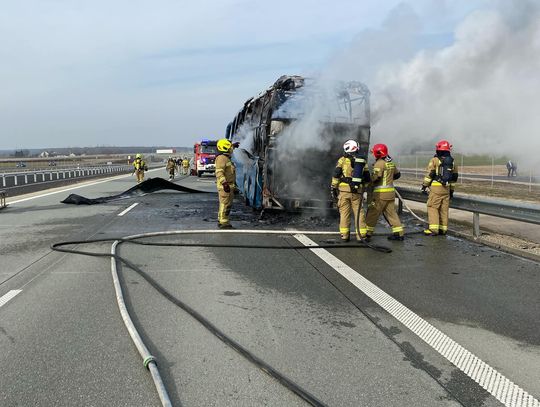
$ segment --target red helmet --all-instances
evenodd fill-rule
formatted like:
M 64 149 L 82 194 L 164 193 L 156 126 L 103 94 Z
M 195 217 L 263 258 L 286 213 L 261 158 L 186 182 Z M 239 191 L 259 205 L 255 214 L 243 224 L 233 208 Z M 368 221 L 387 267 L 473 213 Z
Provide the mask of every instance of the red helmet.
M 371 151 L 376 159 L 382 158 L 388 156 L 388 149 L 386 145 L 384 144 L 375 144 L 372 149 Z
M 450 151 L 452 147 L 452 146 L 448 141 L 444 140 L 440 140 L 436 145 L 436 150 L 439 151 Z

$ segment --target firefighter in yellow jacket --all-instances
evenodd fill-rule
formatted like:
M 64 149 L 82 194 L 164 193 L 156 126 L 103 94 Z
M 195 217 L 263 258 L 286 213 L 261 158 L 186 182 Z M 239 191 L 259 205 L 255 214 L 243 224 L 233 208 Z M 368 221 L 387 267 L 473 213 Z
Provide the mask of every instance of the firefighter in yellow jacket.
M 234 195 L 236 174 L 235 167 L 230 158 L 233 150 L 233 145 L 228 139 L 220 139 L 217 143 L 218 154 L 215 160 L 216 172 L 216 181 L 219 199 L 218 222 L 218 227 L 221 229 L 233 228 L 229 221 L 229 217 Z
M 132 172 L 136 174 L 138 184 L 144 180 L 144 172 L 148 170 L 146 163 L 142 158 L 142 154 L 138 153 L 136 156 L 135 160 L 133 162 L 134 171 Z
M 331 184 L 331 197 L 336 200 L 340 215 L 340 220 L 339 229 L 342 241 L 349 241 L 350 237 L 350 229 L 351 211 L 354 213 L 356 237 L 360 241 L 366 234 L 366 228 L 364 212 L 362 210 L 362 202 L 365 182 L 369 182 L 369 172 L 365 158 L 359 156 L 359 145 L 357 141 L 353 140 L 348 140 L 343 144 L 344 155 L 339 158 L 335 168 Z M 355 164 L 360 166 L 357 173 L 353 175 Z
M 175 160 L 173 157 L 169 157 L 166 166 L 166 170 L 169 174 L 169 180 L 173 180 L 175 176 L 175 174 L 177 170 L 177 165 Z
M 181 160 L 183 172 L 183 175 L 189 175 L 189 161 L 186 156 Z
M 373 187 L 373 197 L 371 202 L 368 207 L 366 218 L 367 228 L 367 238 L 369 239 L 374 232 L 376 224 L 382 212 L 386 220 L 390 225 L 392 229 L 392 235 L 387 238 L 390 240 L 404 240 L 404 230 L 396 211 L 395 206 L 395 189 L 392 181 L 400 177 L 400 173 L 397 167 L 388 154 L 388 149 L 386 145 L 382 144 L 375 144 L 371 151 L 376 159 L 371 176 L 371 183 Z
M 458 170 L 450 153 L 452 147 L 449 142 L 445 140 L 441 140 L 436 145 L 436 154 L 430 161 L 428 165 L 427 172 L 422 185 L 422 190 L 425 194 L 429 187 L 429 195 L 427 203 L 427 208 L 429 227 L 423 231 L 426 236 L 446 235 L 448 228 L 448 216 L 450 200 L 453 196 L 455 183 L 458 178 Z

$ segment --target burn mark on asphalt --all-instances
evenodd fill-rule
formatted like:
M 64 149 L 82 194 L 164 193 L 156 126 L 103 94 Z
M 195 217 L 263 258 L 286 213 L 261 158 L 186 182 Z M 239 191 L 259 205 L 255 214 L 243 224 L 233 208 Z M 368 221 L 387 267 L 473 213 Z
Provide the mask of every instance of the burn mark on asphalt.
M 331 324 L 335 326 L 342 326 L 344 327 L 353 328 L 357 326 L 353 323 L 348 322 L 344 321 L 332 321 Z
M 402 360 L 409 361 L 413 367 L 428 372 L 432 376 L 439 379 L 442 375 L 442 371 L 437 368 L 433 365 L 429 363 L 424 359 L 424 355 L 416 350 L 414 346 L 408 341 L 403 341 L 400 345 L 404 351 L 405 356 Z
M 410 342 L 406 341 L 401 342 L 397 340 L 397 336 L 403 331 L 394 326 L 386 327 L 381 324 L 379 318 L 374 317 L 373 321 L 378 327 L 382 331 L 398 345 L 404 355 L 403 360 L 410 362 L 411 366 L 417 369 L 426 371 L 431 376 L 442 384 L 448 393 L 446 399 L 451 400 L 458 400 L 464 405 L 471 407 L 481 407 L 489 396 L 489 393 L 483 389 L 473 380 L 463 372 L 457 368 L 453 368 L 450 373 L 450 379 L 447 372 L 443 377 L 443 372 L 434 365 L 425 360 L 424 355 L 416 350 L 416 349 Z
M 398 327 L 394 326 L 388 327 L 388 328 L 383 326 L 376 320 L 374 320 L 374 322 L 379 328 L 379 329 L 389 337 L 394 339 L 396 341 L 395 336 L 399 335 L 402 332 Z
M 225 291 L 224 290 L 223 295 L 228 296 L 237 296 L 241 295 L 241 292 L 231 291 Z
M 451 372 L 451 376 L 449 380 L 444 383 L 446 387 L 454 397 L 461 401 L 465 405 L 469 407 L 479 407 L 484 406 L 484 402 L 491 396 L 488 392 L 482 388 L 473 380 L 463 372 L 456 368 Z
M 0 334 L 4 335 L 13 345 L 16 342 L 14 338 L 10 335 L 7 332 L 3 327 L 0 327 Z
M 229 303 L 222 301 L 218 301 L 218 303 L 229 306 L 239 308 L 243 310 L 247 310 L 250 311 L 251 309 L 247 307 L 245 307 L 238 305 Z

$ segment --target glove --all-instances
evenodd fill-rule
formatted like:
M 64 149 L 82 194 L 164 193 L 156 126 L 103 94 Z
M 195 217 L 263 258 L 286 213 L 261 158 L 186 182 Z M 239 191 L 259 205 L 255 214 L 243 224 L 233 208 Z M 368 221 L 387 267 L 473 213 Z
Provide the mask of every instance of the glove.
M 240 144 L 239 142 L 236 142 L 232 144 L 234 148 L 238 148 Z
M 450 190 L 449 195 L 450 195 L 450 199 L 452 199 L 454 194 L 454 191 L 452 190 Z
M 338 192 L 337 188 L 333 187 L 331 187 L 331 199 L 332 201 L 337 202 L 339 192 Z
M 422 184 L 421 191 L 422 193 L 426 195 L 428 194 L 427 188 L 428 188 L 427 186 L 423 185 Z
M 230 193 L 231 189 L 230 186 L 228 182 L 224 182 L 222 183 L 223 189 L 226 193 Z

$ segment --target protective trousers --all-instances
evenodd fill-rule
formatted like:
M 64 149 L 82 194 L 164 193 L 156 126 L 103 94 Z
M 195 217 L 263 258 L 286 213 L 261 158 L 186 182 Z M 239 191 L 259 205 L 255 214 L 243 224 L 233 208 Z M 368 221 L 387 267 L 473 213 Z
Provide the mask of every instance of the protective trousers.
M 367 234 L 372 235 L 375 229 L 375 226 L 381 214 L 383 215 L 392 228 L 392 233 L 396 235 L 403 236 L 404 234 L 404 230 L 396 211 L 395 204 L 395 199 L 384 200 L 376 197 L 374 197 L 368 208 L 366 217 L 367 229 Z
M 137 182 L 141 183 L 144 179 L 144 170 L 142 169 L 138 169 L 134 172 L 136 172 Z
M 218 224 L 225 225 L 229 224 L 229 216 L 233 201 L 233 193 L 231 192 L 228 193 L 223 190 L 218 191 L 219 200 L 218 219 Z
M 340 214 L 340 221 L 339 228 L 342 240 L 349 240 L 350 235 L 350 231 L 351 209 L 353 213 L 355 221 L 355 228 L 358 240 L 361 237 L 365 236 L 367 230 L 365 224 L 365 216 L 362 210 L 362 195 L 358 193 L 354 193 L 341 191 L 339 193 L 337 206 Z M 357 231 L 357 226 L 359 223 L 359 228 Z
M 427 203 L 427 208 L 429 227 L 429 229 L 434 235 L 439 233 L 444 234 L 448 231 L 448 218 L 450 198 L 448 193 L 440 194 L 430 191 Z

